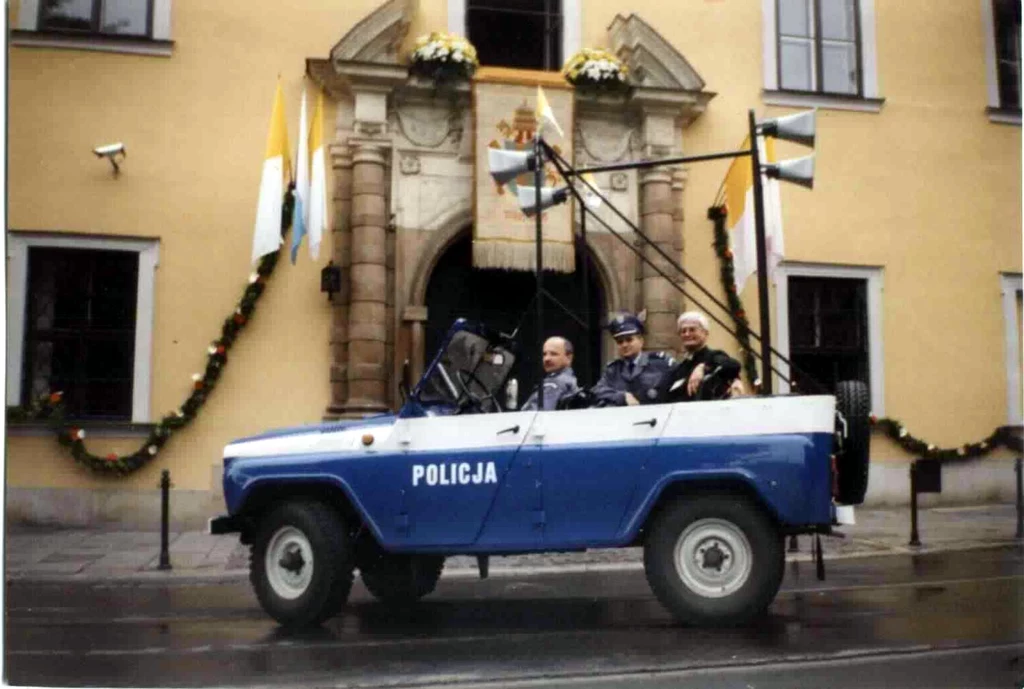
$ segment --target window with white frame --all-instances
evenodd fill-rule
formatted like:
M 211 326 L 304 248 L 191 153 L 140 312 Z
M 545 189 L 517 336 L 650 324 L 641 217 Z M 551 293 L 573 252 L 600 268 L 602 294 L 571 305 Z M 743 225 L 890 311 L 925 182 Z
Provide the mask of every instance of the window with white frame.
M 1001 285 L 1005 331 L 1005 347 L 1007 382 L 1007 424 L 1018 425 L 1024 423 L 1024 388 L 1022 388 L 1021 373 L 1024 368 L 1024 356 L 1022 356 L 1021 336 L 1022 328 L 1022 301 L 1024 301 L 1024 288 L 1021 275 L 1003 274 L 1001 278 Z
M 20 0 L 17 30 L 12 33 L 12 44 L 46 47 L 58 47 L 158 55 L 170 55 L 170 21 L 172 0 Z
M 149 421 L 150 359 L 152 332 L 154 276 L 158 252 L 156 240 L 128 240 L 86 237 L 12 233 L 9 242 L 7 405 L 25 404 L 40 396 L 61 390 L 69 417 L 74 419 L 143 422 Z
M 448 31 L 466 37 L 476 46 L 481 65 L 503 66 L 527 69 L 559 70 L 565 60 L 580 49 L 581 37 L 581 0 L 448 0 Z
M 782 263 L 776 271 L 777 336 L 779 352 L 793 363 L 793 369 L 783 364 L 778 368 L 804 392 L 812 392 L 815 388 L 808 375 L 830 392 L 840 380 L 860 380 L 868 384 L 873 414 L 884 415 L 884 387 L 881 314 L 882 268 L 871 268 L 808 264 Z M 790 392 L 790 386 L 783 382 L 778 387 L 783 392 Z
M 764 19 L 764 73 L 765 101 L 772 104 L 789 105 L 812 105 L 868 110 L 879 109 L 874 21 L 874 0 L 762 0 Z

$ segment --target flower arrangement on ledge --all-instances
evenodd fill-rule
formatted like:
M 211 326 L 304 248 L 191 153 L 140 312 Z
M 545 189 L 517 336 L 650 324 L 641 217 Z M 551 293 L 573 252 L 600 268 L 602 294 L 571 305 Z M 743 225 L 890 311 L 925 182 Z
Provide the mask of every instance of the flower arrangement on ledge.
M 628 79 L 628 67 L 612 53 L 602 49 L 583 49 L 566 61 L 562 71 L 563 75 L 568 82 L 579 88 L 603 91 L 622 92 L 631 88 Z
M 410 75 L 424 77 L 437 82 L 449 82 L 470 79 L 479 64 L 476 49 L 466 38 L 442 32 L 433 32 L 417 39 L 415 48 L 410 55 Z

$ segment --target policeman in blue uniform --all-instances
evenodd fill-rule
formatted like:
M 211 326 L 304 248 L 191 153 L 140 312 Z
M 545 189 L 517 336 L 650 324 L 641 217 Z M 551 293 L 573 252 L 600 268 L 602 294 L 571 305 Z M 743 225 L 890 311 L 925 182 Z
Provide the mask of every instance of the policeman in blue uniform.
M 664 375 L 674 364 L 673 358 L 663 352 L 643 352 L 644 338 L 644 325 L 642 317 L 627 313 L 616 316 L 609 324 L 608 329 L 615 340 L 619 357 L 606 366 L 601 378 L 591 391 L 598 403 L 607 406 L 623 406 L 656 402 L 658 384 Z
M 537 410 L 540 384 L 544 390 L 543 410 L 554 410 L 559 400 L 575 393 L 579 390 L 576 377 L 571 367 L 573 356 L 573 346 L 568 340 L 562 337 L 551 337 L 544 342 L 542 355 L 545 374 L 544 378 L 522 407 L 523 410 Z

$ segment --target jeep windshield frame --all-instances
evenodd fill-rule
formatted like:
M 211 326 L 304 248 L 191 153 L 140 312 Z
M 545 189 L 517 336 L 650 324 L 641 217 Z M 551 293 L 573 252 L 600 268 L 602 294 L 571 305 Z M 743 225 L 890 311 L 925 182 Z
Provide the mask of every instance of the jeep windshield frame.
M 488 398 L 496 399 L 515 362 L 515 356 L 510 341 L 482 325 L 458 319 L 449 330 L 437 354 L 412 392 L 400 415 L 405 416 L 416 415 L 414 408 L 419 407 L 421 411 L 446 414 L 459 413 L 475 401 Z M 501 410 L 495 401 L 494 410 Z

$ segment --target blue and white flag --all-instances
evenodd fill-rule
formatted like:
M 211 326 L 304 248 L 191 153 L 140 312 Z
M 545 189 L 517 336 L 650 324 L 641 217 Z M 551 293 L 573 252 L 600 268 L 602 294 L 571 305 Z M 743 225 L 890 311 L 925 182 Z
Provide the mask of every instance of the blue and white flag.
M 296 177 L 292 223 L 291 262 L 295 265 L 302 238 L 307 234 L 307 225 L 306 221 L 310 190 L 309 163 L 309 154 L 307 134 L 307 109 L 305 88 L 303 88 L 301 104 L 296 169 Z

